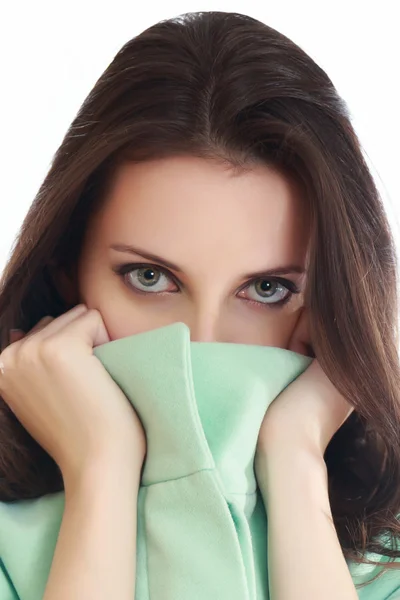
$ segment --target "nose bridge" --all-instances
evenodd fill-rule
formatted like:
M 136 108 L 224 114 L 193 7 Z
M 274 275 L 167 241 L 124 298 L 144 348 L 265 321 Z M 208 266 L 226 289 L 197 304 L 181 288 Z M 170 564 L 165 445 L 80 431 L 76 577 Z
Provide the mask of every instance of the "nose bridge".
M 206 342 L 210 342 L 225 341 L 221 339 L 223 312 L 222 301 L 215 296 L 201 299 L 193 303 L 193 308 L 189 324 L 191 341 Z
M 205 314 L 200 316 L 198 313 L 193 316 L 189 325 L 190 329 L 190 340 L 196 342 L 212 342 L 221 341 L 219 333 L 220 329 L 219 322 L 219 317 L 215 315 Z

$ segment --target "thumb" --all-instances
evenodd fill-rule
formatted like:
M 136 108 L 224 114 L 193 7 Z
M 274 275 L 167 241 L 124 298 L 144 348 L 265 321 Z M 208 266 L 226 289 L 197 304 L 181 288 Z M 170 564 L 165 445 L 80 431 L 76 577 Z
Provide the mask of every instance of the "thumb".
M 88 345 L 92 348 L 110 342 L 111 340 L 101 315 L 97 309 L 91 309 L 82 314 L 73 322 L 68 326 L 68 333 L 71 334 L 75 337 L 75 335 L 81 337 L 83 336 Z

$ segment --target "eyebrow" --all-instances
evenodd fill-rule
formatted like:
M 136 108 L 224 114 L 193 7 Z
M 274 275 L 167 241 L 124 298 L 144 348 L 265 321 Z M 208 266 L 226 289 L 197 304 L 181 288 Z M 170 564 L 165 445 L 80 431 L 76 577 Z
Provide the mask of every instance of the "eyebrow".
M 140 256 L 150 261 L 156 262 L 169 269 L 180 273 L 184 270 L 177 265 L 159 256 L 139 248 L 123 244 L 112 244 L 109 248 L 118 252 L 133 254 Z M 267 269 L 243 275 L 243 278 L 253 278 L 277 275 L 283 275 L 295 273 L 304 274 L 306 269 L 300 265 L 290 264 L 289 265 L 285 265 Z

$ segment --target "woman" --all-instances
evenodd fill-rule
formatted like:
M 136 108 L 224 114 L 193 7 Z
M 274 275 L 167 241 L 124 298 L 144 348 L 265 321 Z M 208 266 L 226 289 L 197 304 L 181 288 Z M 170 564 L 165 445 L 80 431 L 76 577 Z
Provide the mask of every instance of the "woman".
M 381 200 L 366 165 L 346 107 L 327 75 L 296 45 L 280 33 L 249 17 L 227 13 L 197 13 L 158 23 L 124 45 L 91 91 L 68 131 L 24 223 L 3 277 L 0 299 L 1 355 L 1 501 L 34 499 L 65 488 L 66 507 L 44 600 L 71 598 L 134 598 L 135 517 L 132 505 L 146 451 L 145 435 L 138 419 L 118 387 L 92 355 L 95 346 L 182 320 L 189 326 L 193 341 L 217 341 L 285 348 L 314 358 L 310 367 L 278 397 L 266 414 L 258 438 L 256 467 L 269 517 L 269 576 L 271 600 L 314 598 L 352 600 L 358 597 L 393 600 L 400 589 L 396 547 L 400 501 L 400 429 L 395 248 Z M 357 592 L 345 560 L 366 563 L 387 567 L 379 580 Z

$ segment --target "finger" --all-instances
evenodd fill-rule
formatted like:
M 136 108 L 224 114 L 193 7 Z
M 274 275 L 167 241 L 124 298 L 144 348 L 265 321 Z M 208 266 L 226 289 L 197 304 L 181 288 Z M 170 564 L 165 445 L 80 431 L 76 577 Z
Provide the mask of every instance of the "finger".
M 84 313 L 79 315 L 74 321 L 70 323 L 65 333 L 74 338 L 79 337 L 85 341 L 92 348 L 104 344 L 110 341 L 110 338 L 100 313 L 98 310 L 93 309 L 87 311 Z
M 32 334 L 36 334 L 39 339 L 44 339 L 60 331 L 75 319 L 88 310 L 86 306 L 82 304 L 80 304 L 56 318 L 46 316 L 37 323 L 27 335 L 26 338 Z
M 53 317 L 48 316 L 44 316 L 31 330 L 30 329 L 24 337 L 27 338 L 37 333 L 45 328 L 48 324 L 54 320 Z

